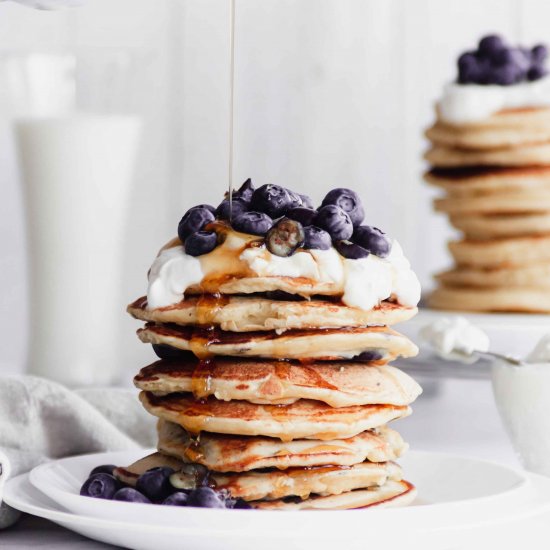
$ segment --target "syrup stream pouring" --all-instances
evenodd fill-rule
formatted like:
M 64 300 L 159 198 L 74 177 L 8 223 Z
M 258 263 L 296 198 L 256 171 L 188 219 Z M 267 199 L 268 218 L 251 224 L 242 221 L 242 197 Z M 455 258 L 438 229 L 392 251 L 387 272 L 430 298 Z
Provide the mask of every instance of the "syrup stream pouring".
M 234 70 L 235 48 L 235 18 L 236 0 L 230 0 L 230 14 L 229 37 L 230 62 L 229 85 L 229 127 L 228 129 L 229 137 L 228 174 L 229 194 L 229 214 L 230 222 L 232 219 L 232 195 L 233 163 L 233 155 L 234 117 Z

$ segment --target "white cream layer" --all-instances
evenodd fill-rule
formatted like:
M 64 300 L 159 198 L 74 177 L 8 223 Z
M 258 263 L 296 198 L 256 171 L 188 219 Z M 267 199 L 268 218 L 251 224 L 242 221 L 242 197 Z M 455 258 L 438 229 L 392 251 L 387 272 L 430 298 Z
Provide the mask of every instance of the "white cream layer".
M 496 85 L 460 84 L 454 82 L 445 85 L 443 95 L 438 105 L 440 117 L 445 121 L 456 124 L 470 123 L 482 120 L 504 109 L 550 106 L 550 75 L 535 81 L 504 86 Z

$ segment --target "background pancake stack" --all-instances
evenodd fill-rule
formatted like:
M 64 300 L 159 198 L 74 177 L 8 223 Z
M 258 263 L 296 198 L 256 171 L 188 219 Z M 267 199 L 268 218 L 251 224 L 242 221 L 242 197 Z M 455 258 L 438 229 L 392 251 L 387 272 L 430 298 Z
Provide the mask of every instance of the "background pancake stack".
M 530 93 L 540 105 L 550 103 L 550 93 L 544 93 L 548 84 L 542 64 L 546 55 L 546 48 L 538 45 L 530 50 L 507 47 L 499 37 L 490 36 L 481 40 L 478 51 L 464 53 L 459 60 L 459 82 L 451 85 L 454 98 L 447 93 L 450 103 L 438 105 L 437 122 L 425 132 L 432 145 L 425 157 L 433 168 L 424 176 L 427 182 L 444 190 L 446 195 L 435 200 L 435 210 L 448 214 L 451 224 L 463 234 L 462 239 L 448 244 L 456 266 L 437 276 L 438 286 L 428 302 L 432 307 L 455 310 L 521 312 L 549 312 L 550 306 L 550 108 L 541 106 L 506 108 L 469 122 L 450 122 L 444 115 L 445 108 L 459 108 L 469 115 L 474 115 L 473 107 L 482 108 L 487 99 L 512 98 L 517 105 L 522 94 Z M 524 69 L 516 64 L 526 60 Z

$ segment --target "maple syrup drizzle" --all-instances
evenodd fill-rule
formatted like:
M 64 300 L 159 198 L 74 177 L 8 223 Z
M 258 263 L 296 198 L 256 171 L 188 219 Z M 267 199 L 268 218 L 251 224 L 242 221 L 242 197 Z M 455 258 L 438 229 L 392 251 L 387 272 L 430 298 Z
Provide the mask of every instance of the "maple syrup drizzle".
M 211 359 L 203 359 L 198 361 L 197 365 L 192 374 L 191 382 L 192 392 L 196 399 L 203 399 L 212 394 L 212 379 L 215 366 L 214 364 L 214 360 L 210 358 Z

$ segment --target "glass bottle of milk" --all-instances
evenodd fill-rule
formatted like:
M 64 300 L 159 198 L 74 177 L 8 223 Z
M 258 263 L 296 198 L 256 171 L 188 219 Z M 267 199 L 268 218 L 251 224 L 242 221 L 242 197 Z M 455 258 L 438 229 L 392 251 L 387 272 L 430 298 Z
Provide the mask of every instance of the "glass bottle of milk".
M 16 97 L 14 128 L 24 190 L 27 224 L 30 283 L 30 328 L 28 372 L 72 386 L 105 385 L 115 382 L 120 374 L 120 365 L 116 364 L 118 317 L 113 309 L 120 301 L 123 235 L 126 221 L 128 198 L 141 127 L 140 119 L 136 115 L 117 113 L 127 91 L 122 79 L 128 76 L 125 72 L 129 67 L 119 55 L 113 60 L 111 51 L 105 58 L 94 56 L 93 63 L 74 55 L 48 54 L 19 55 L 8 60 L 5 69 Z

